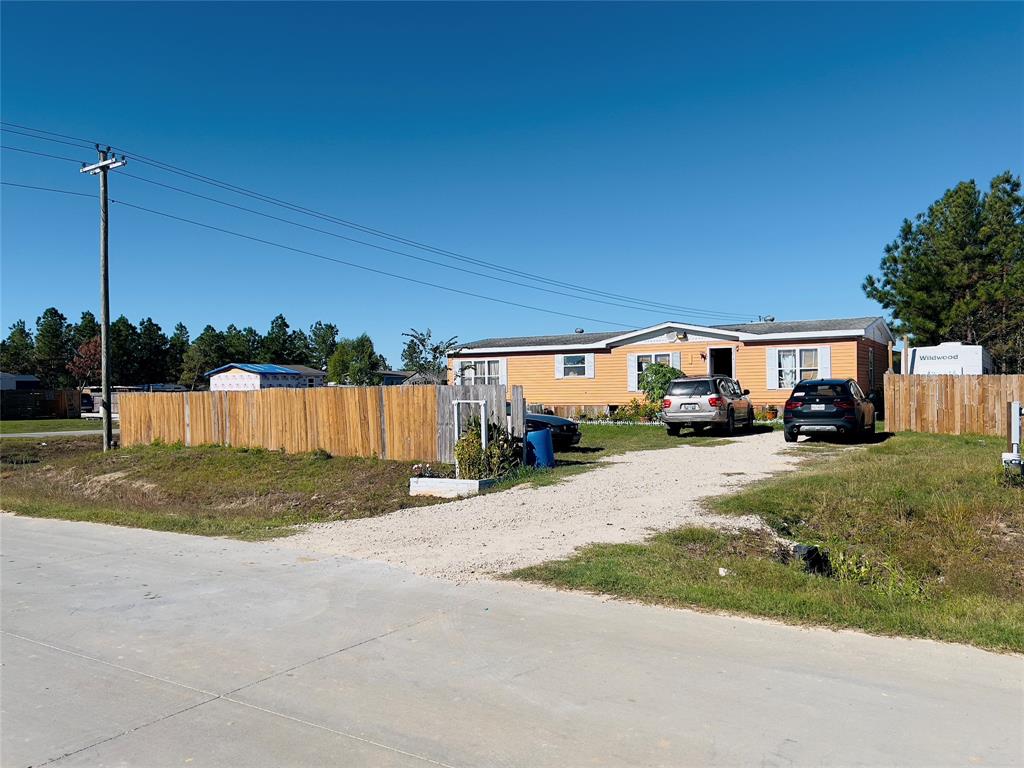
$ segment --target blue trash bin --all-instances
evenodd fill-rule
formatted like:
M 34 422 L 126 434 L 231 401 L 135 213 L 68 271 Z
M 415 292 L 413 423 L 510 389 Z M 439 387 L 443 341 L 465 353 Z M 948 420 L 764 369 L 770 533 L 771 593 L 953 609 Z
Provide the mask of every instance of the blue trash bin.
M 526 433 L 526 465 L 538 468 L 553 468 L 555 464 L 552 436 L 550 429 L 542 429 Z

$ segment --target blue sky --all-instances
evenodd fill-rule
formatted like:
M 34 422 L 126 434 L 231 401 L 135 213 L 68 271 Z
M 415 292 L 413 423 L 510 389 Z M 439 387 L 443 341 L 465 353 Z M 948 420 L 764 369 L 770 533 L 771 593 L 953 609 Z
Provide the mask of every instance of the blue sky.
M 104 142 L 327 213 L 538 276 L 656 302 L 738 315 L 801 319 L 878 313 L 859 288 L 901 223 L 962 178 L 986 182 L 1001 170 L 1024 168 L 1024 4 L 994 4 L 273 4 L 2 4 L 2 119 Z M 396 364 L 404 331 L 411 326 L 463 338 L 636 327 L 670 319 L 701 321 L 709 317 L 682 310 L 641 311 L 554 295 L 437 267 L 272 221 L 120 176 L 111 179 L 111 197 L 406 276 L 591 319 L 546 314 L 402 282 L 113 205 L 111 228 L 112 314 L 151 316 L 168 330 L 180 319 L 196 334 L 205 324 L 265 327 L 279 311 L 295 326 L 331 320 L 350 336 L 366 330 Z M 72 317 L 98 304 L 96 203 L 90 199 L 2 188 L 2 324 L 33 319 L 53 304 Z M 79 175 L 74 164 L 4 150 L 2 176 L 7 181 L 95 193 L 96 179 Z M 133 163 L 125 171 L 355 237 L 359 234 Z M 91 152 L 4 132 L 4 144 L 87 160 Z M 403 250 L 450 264 L 461 263 L 421 251 Z

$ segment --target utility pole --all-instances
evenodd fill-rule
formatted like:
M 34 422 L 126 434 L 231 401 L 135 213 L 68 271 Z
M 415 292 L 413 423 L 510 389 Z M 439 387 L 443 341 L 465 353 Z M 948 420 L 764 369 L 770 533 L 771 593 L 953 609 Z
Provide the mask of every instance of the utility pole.
M 95 164 L 81 167 L 80 172 L 99 176 L 100 218 L 100 278 L 101 300 L 101 408 L 103 439 L 103 448 L 105 452 L 110 450 L 112 441 L 109 342 L 110 315 L 109 310 L 108 230 L 108 171 L 126 165 L 126 159 L 122 156 L 119 160 L 115 153 L 108 159 L 111 152 L 110 147 L 102 149 L 96 144 L 99 160 Z

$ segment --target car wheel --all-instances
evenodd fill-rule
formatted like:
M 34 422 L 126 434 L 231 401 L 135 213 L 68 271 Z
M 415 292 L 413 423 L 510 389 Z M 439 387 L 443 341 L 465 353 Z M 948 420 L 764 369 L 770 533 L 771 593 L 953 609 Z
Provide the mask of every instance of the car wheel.
M 784 438 L 785 442 L 789 443 L 796 442 L 798 437 L 796 433 L 789 430 L 784 430 Z
M 735 430 L 735 416 L 734 412 L 731 408 L 727 414 L 727 419 L 726 423 L 724 427 L 724 431 L 726 435 L 733 435 Z
M 755 413 L 753 408 L 748 408 L 747 412 L 746 429 L 749 431 L 753 430 L 755 423 Z
M 870 422 L 866 429 L 866 434 L 873 436 L 876 432 L 876 422 L 873 416 Z
M 666 427 L 667 434 L 674 437 L 680 435 L 681 425 L 677 424 L 667 424 Z

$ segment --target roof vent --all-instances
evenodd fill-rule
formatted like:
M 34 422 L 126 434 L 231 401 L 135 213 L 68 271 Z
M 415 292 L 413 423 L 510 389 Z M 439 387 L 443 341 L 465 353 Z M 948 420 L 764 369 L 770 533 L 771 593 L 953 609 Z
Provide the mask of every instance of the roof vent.
M 575 331 L 576 334 L 580 334 L 584 333 L 584 329 L 582 328 L 576 328 Z
M 771 323 L 775 322 L 775 317 L 771 315 L 763 316 L 758 318 L 762 322 Z

